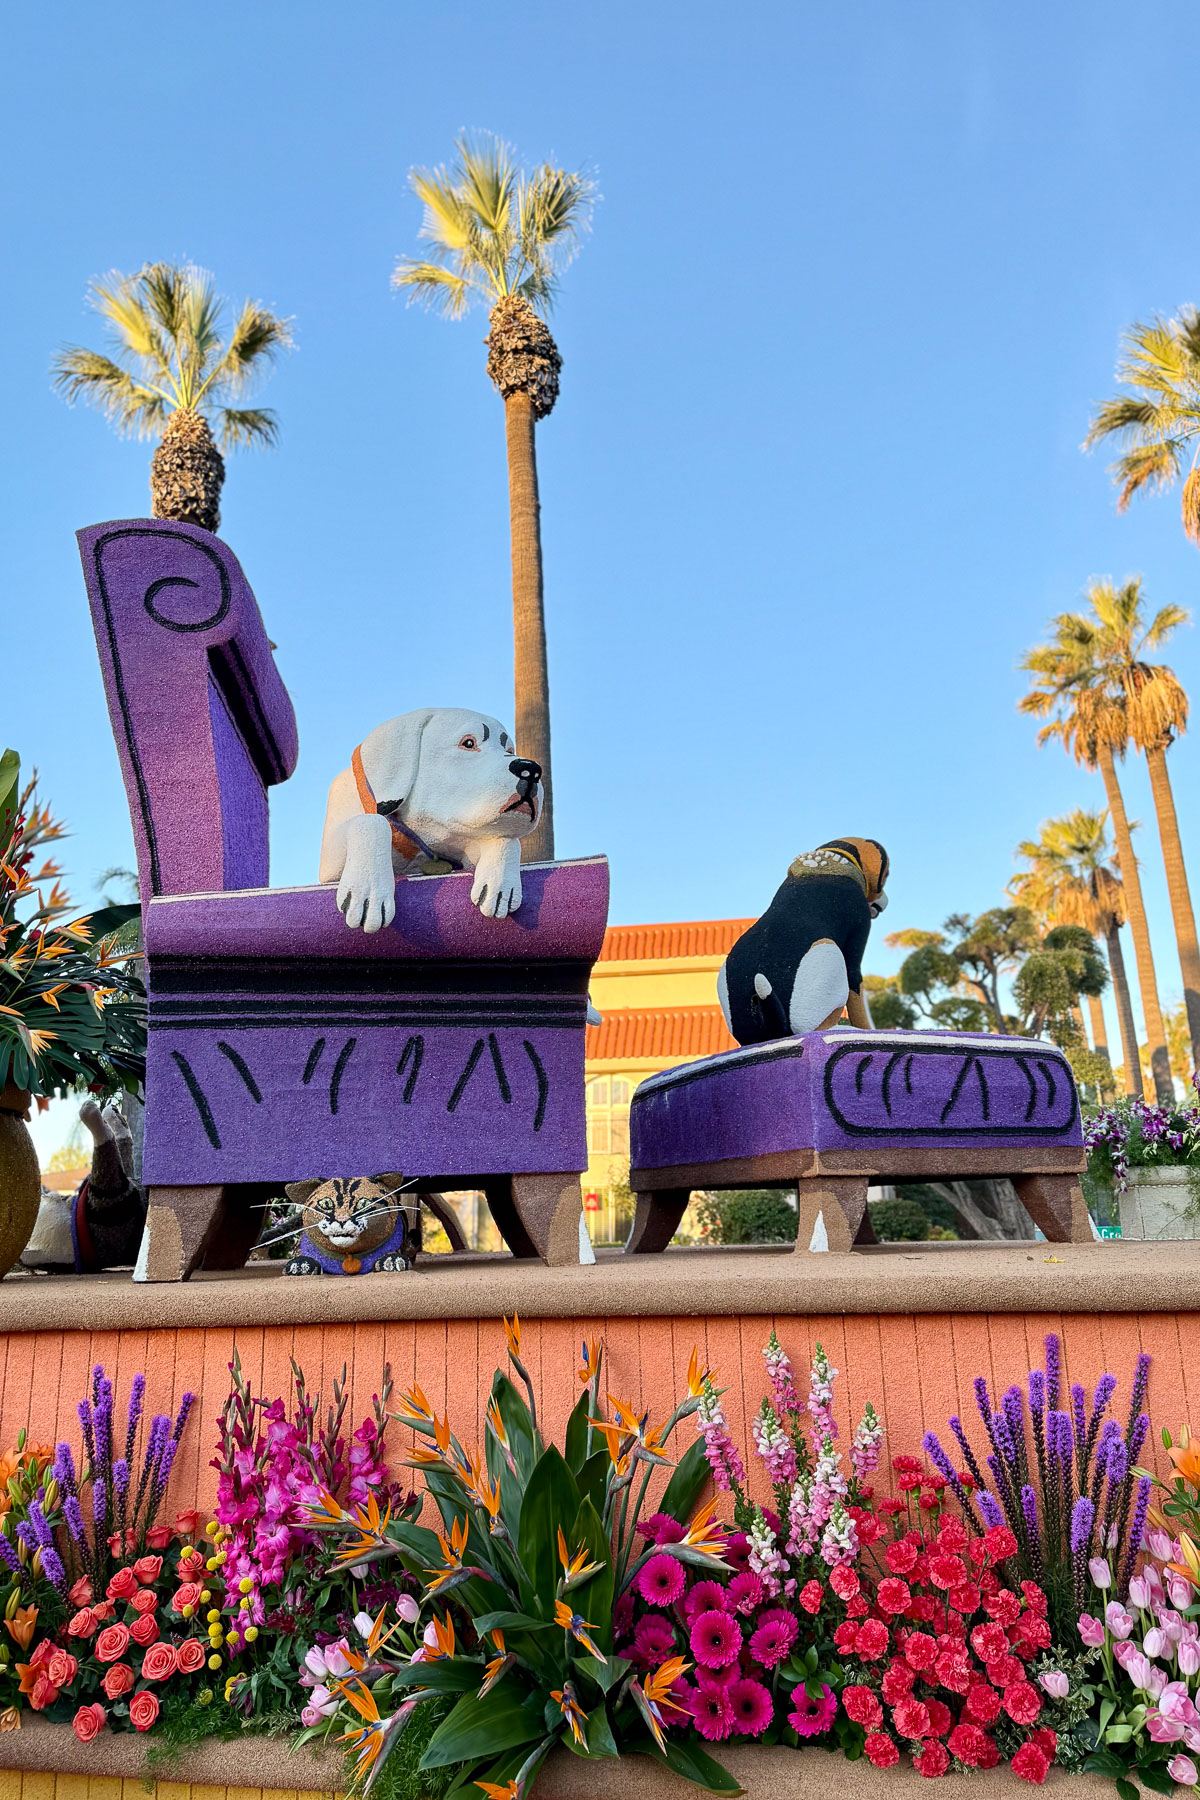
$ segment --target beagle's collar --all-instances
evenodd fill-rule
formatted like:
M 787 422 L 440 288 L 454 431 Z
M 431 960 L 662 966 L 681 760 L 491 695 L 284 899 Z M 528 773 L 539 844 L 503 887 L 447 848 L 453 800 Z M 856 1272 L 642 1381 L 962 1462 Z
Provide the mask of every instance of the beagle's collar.
M 406 861 L 411 862 L 419 856 L 423 856 L 435 862 L 449 863 L 456 872 L 461 870 L 463 865 L 445 854 L 434 850 L 415 832 L 400 823 L 392 812 L 383 813 L 387 819 L 391 833 L 393 850 Z M 352 752 L 351 765 L 360 802 L 366 814 L 375 814 L 381 812 L 365 772 L 360 745 Z

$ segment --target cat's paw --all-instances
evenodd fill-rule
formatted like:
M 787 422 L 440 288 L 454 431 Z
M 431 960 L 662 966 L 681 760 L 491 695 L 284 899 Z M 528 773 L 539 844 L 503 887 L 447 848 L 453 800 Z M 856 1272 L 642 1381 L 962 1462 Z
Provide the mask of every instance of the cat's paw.
M 288 1260 L 283 1271 L 286 1276 L 313 1276 L 322 1274 L 321 1266 L 313 1259 L 304 1255 L 295 1255 Z

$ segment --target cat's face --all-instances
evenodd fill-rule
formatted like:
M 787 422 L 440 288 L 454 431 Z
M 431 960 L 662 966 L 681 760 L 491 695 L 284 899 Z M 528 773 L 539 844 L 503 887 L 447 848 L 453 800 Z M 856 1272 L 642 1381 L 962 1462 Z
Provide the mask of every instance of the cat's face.
M 288 1184 L 288 1197 L 303 1205 L 302 1222 L 308 1235 L 336 1256 L 360 1256 L 382 1245 L 395 1229 L 401 1200 L 396 1192 L 403 1177 L 386 1174 L 368 1178 L 333 1178 L 325 1181 Z

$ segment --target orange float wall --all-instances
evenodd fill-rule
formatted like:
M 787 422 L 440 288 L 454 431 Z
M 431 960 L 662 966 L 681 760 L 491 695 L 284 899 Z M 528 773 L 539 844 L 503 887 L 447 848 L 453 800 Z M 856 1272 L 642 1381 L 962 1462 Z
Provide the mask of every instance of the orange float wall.
M 1143 1455 L 1164 1461 L 1158 1432 L 1192 1419 L 1200 1430 L 1200 1314 L 1021 1314 L 810 1316 L 689 1319 L 529 1320 L 522 1325 L 522 1354 L 531 1374 L 542 1428 L 557 1437 L 580 1391 L 576 1373 L 581 1337 L 600 1336 L 606 1345 L 605 1388 L 661 1422 L 684 1391 L 690 1349 L 696 1344 L 721 1387 L 730 1428 L 751 1465 L 749 1424 L 766 1390 L 760 1352 L 773 1324 L 802 1381 L 818 1340 L 839 1370 L 835 1407 L 845 1445 L 866 1402 L 872 1400 L 886 1427 L 885 1452 L 920 1452 L 921 1433 L 930 1427 L 944 1436 L 949 1414 L 960 1411 L 974 1442 L 979 1439 L 971 1382 L 982 1372 L 996 1394 L 1042 1360 L 1042 1338 L 1052 1328 L 1062 1337 L 1065 1381 L 1080 1380 L 1090 1389 L 1106 1369 L 1117 1375 L 1116 1416 L 1123 1417 L 1135 1355 L 1144 1349 L 1153 1355 L 1148 1404 L 1154 1431 Z M 482 1413 L 494 1369 L 506 1363 L 504 1328 L 498 1319 L 361 1325 L 136 1331 L 14 1333 L 0 1341 L 0 1449 L 12 1444 L 23 1425 L 33 1441 L 80 1440 L 75 1408 L 98 1361 L 115 1380 L 118 1409 L 123 1409 L 134 1372 L 147 1373 L 147 1410 L 173 1410 L 187 1388 L 200 1397 L 172 1475 L 167 1509 L 212 1501 L 217 1418 L 227 1393 L 234 1342 L 256 1395 L 289 1393 L 293 1357 L 326 1403 L 345 1363 L 351 1398 L 346 1420 L 352 1428 L 367 1414 L 386 1360 L 398 1391 L 415 1381 L 465 1444 L 481 1441 Z M 388 1435 L 393 1461 L 402 1457 L 409 1435 L 393 1424 Z M 685 1422 L 672 1445 L 684 1449 L 693 1428 Z

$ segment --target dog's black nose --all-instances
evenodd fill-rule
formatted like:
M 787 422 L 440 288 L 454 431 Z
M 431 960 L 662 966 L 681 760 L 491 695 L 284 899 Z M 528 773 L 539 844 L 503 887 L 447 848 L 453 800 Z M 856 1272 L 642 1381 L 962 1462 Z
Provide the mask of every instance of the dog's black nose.
M 542 770 L 539 764 L 531 760 L 516 758 L 510 762 L 510 772 L 519 780 L 527 780 L 534 783 L 541 778 Z

